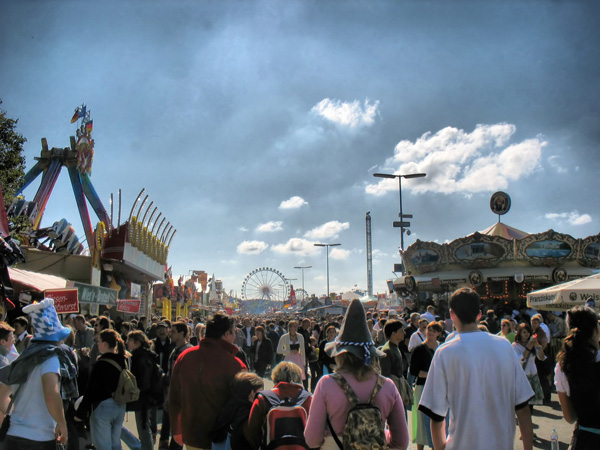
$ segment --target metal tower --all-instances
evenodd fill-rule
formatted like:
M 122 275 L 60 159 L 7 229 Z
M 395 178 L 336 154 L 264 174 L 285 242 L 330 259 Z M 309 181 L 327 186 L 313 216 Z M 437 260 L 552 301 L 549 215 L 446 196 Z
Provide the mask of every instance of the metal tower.
M 371 223 L 371 219 L 370 212 L 366 212 L 366 227 L 367 263 L 367 292 L 369 296 L 373 296 L 373 285 L 372 262 L 372 254 Z

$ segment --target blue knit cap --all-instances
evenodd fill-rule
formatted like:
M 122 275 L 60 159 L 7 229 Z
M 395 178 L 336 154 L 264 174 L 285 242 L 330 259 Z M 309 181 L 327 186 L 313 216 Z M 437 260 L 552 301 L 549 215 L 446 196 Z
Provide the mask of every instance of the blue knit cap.
M 48 341 L 57 342 L 66 339 L 72 331 L 70 327 L 65 327 L 61 324 L 54 306 L 54 300 L 50 298 L 46 298 L 40 302 L 29 305 L 23 308 L 23 312 L 29 315 L 31 324 L 34 330 L 34 336 L 31 341 Z

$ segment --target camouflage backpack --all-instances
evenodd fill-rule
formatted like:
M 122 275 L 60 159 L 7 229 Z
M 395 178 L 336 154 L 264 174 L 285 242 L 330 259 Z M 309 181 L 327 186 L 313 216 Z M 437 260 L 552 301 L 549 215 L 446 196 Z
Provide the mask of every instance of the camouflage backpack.
M 378 377 L 375 387 L 369 399 L 368 403 L 360 403 L 356 395 L 345 379 L 339 374 L 330 375 L 343 390 L 351 406 L 344 428 L 342 443 L 334 431 L 329 420 L 327 422 L 332 435 L 340 449 L 345 450 L 388 450 L 384 429 L 384 423 L 379 408 L 373 404 L 375 397 L 380 390 L 385 379 L 381 376 Z

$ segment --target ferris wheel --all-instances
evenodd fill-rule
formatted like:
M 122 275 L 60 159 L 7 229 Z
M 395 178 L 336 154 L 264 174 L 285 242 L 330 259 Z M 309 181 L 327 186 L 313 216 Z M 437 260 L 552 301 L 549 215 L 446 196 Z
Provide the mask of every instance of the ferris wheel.
M 263 267 L 254 270 L 247 275 L 242 286 L 242 300 L 267 300 L 284 302 L 289 298 L 290 292 L 290 286 L 283 274 L 273 268 Z
M 296 300 L 299 302 L 302 302 L 306 300 L 310 297 L 306 290 L 299 288 L 300 289 L 295 289 Z

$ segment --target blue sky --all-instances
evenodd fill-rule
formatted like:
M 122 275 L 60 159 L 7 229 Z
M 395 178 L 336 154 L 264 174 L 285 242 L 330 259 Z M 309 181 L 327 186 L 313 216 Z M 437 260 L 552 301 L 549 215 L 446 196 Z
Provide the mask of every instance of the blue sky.
M 293 266 L 312 265 L 305 273 L 305 290 L 318 295 L 325 293 L 325 250 L 312 246 L 316 242 L 340 242 L 330 255 L 331 292 L 366 287 L 365 213 L 372 212 L 374 292 L 384 292 L 394 264 L 398 262 L 399 230 L 391 227 L 398 214 L 398 184 L 373 178 L 372 172 L 427 172 L 427 177 L 403 182 L 404 212 L 414 214 L 406 247 L 417 239 L 443 242 L 487 228 L 498 220 L 489 209 L 489 195 L 500 189 L 512 196 L 512 209 L 501 221 L 530 233 L 552 229 L 581 238 L 598 233 L 599 113 L 600 46 L 597 2 L 389 1 L 372 2 L 276 1 L 129 1 L 7 1 L 0 3 L 0 97 L 9 117 L 19 118 L 18 131 L 26 137 L 27 168 L 32 167 L 40 151 L 40 138 L 47 137 L 50 147 L 67 147 L 76 127 L 69 123 L 75 107 L 84 102 L 94 119 L 95 155 L 91 179 L 107 209 L 111 193 L 122 190 L 122 222 L 139 191 L 145 187 L 157 207 L 178 230 L 168 256 L 175 275 L 201 269 L 222 279 L 226 290 L 240 291 L 245 275 L 259 267 L 273 267 L 300 286 L 301 272 Z M 66 171 L 60 177 L 41 224 L 48 225 L 64 217 L 84 236 Z M 31 200 L 37 184 L 24 193 Z

